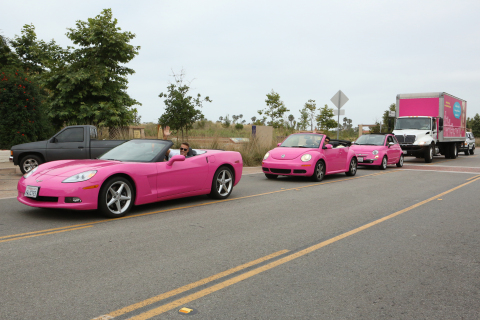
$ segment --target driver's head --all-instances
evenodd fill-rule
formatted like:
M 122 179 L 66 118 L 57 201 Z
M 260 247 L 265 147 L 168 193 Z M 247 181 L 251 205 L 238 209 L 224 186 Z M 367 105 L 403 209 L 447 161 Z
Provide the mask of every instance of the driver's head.
M 180 149 L 180 154 L 184 156 L 187 156 L 187 154 L 189 150 L 189 144 L 185 142 L 181 144 Z
M 330 141 L 330 139 L 327 135 L 325 139 L 325 144 L 328 144 Z

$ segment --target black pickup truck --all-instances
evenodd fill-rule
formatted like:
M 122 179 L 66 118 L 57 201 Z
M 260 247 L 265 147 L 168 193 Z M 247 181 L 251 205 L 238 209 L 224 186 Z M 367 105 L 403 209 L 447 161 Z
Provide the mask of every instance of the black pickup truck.
M 77 159 L 95 159 L 107 151 L 117 146 L 127 140 L 97 140 L 98 135 L 96 126 L 86 125 L 80 125 L 78 126 L 69 126 L 64 128 L 48 140 L 28 143 L 12 146 L 10 160 L 15 165 L 19 165 L 22 172 L 26 173 L 43 163 L 56 160 Z

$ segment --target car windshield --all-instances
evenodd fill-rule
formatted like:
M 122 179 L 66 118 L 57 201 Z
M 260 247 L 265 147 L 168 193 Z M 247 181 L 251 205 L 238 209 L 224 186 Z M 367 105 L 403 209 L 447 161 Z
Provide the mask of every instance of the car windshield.
M 323 135 L 319 134 L 294 134 L 287 137 L 287 139 L 279 146 L 281 147 L 304 148 L 318 148 L 323 137 Z
M 158 154 L 164 152 L 168 149 L 171 144 L 171 142 L 163 140 L 130 140 L 114 148 L 102 155 L 99 159 L 106 160 L 113 160 L 131 162 L 150 162 L 154 160 Z
M 410 129 L 425 130 L 430 130 L 431 128 L 431 119 L 429 118 L 400 118 L 396 120 L 395 129 L 396 130 Z
M 355 141 L 355 145 L 375 145 L 379 146 L 384 145 L 385 137 L 385 135 L 362 135 Z

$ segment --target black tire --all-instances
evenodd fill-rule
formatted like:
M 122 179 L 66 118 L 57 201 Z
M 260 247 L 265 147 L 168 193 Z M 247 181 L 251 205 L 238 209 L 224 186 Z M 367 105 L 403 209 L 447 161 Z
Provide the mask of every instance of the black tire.
M 470 153 L 470 152 L 468 148 L 466 148 L 468 149 L 464 151 L 464 153 L 467 157 Z
M 452 143 L 451 148 L 451 152 L 450 156 L 452 156 L 449 158 L 453 159 L 456 159 L 458 156 L 458 150 L 457 145 L 456 143 Z
M 470 155 L 474 155 L 474 153 L 475 147 L 472 147 L 471 151 L 470 149 Z
M 431 163 L 433 160 L 433 150 L 434 150 L 432 145 L 430 145 L 425 151 L 425 156 L 424 154 L 425 162 L 426 163 Z
M 21 160 L 19 164 L 21 170 L 23 174 L 28 173 L 39 165 L 43 163 L 43 161 L 39 156 L 35 155 L 25 155 Z
M 278 178 L 278 175 L 270 174 L 265 174 L 265 175 L 267 179 L 273 179 L 271 180 L 276 179 Z
M 382 164 L 378 167 L 382 170 L 386 170 L 387 168 L 388 160 L 386 156 L 384 156 L 382 160 Z
M 357 171 L 357 163 L 356 158 L 353 157 L 350 162 L 349 166 L 349 170 L 346 172 L 344 173 L 348 176 L 355 176 L 355 175 Z
M 403 167 L 404 162 L 404 158 L 403 154 L 401 155 L 399 160 L 396 164 L 397 167 Z
M 99 209 L 103 215 L 109 218 L 117 218 L 125 216 L 130 211 L 134 204 L 135 198 L 135 190 L 130 181 L 125 178 L 119 176 L 108 178 L 105 182 L 104 182 L 100 190 L 98 204 Z
M 233 172 L 229 167 L 225 166 L 220 166 L 222 167 L 218 168 L 213 177 L 211 191 L 209 196 L 215 199 L 225 199 L 229 197 L 233 189 L 234 181 L 235 181 Z
M 326 169 L 325 167 L 325 163 L 321 160 L 319 160 L 315 165 L 315 169 L 313 175 L 311 176 L 311 180 L 315 182 L 319 182 L 322 181 L 325 176 Z

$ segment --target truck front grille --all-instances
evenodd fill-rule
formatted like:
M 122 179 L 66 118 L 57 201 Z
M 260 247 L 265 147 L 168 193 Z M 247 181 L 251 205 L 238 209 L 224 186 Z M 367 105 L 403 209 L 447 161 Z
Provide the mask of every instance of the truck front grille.
M 407 136 L 401 135 L 395 135 L 395 136 L 397 140 L 400 144 L 404 143 L 408 143 L 412 144 L 415 140 L 416 136 L 414 135 L 405 135 Z

